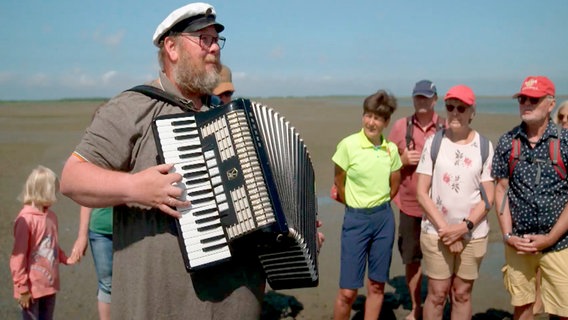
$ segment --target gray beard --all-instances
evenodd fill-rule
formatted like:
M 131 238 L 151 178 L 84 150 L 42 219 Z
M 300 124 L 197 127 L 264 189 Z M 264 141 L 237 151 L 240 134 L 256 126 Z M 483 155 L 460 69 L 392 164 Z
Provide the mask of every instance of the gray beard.
M 194 95 L 202 96 L 205 95 L 211 95 L 213 90 L 217 86 L 220 79 L 220 76 L 218 72 L 200 72 L 196 70 L 189 65 L 184 63 L 174 70 L 173 73 L 174 79 L 182 94 L 187 97 Z

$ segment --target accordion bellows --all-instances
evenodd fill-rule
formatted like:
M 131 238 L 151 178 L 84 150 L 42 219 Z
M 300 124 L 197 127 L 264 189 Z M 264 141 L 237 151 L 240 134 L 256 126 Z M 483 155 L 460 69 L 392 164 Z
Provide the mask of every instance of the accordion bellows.
M 317 286 L 319 278 L 317 259 L 317 200 L 315 192 L 315 175 L 308 150 L 296 129 L 280 115 L 269 107 L 244 99 L 238 99 L 228 104 L 203 112 L 162 116 L 155 118 L 153 127 L 161 163 L 174 163 L 174 171 L 184 176 L 178 186 L 183 189 L 183 198 L 191 201 L 191 206 L 175 208 L 183 215 L 177 222 L 180 247 L 186 268 L 189 272 L 221 263 L 230 259 L 239 246 L 232 245 L 243 238 L 254 246 L 267 277 L 269 285 L 274 289 L 285 289 Z

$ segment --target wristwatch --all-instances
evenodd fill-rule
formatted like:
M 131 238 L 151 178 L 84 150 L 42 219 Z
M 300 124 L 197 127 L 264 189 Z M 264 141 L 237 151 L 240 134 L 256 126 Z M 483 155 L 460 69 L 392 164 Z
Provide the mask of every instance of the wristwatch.
M 471 231 L 474 227 L 474 226 L 473 222 L 465 218 L 463 220 L 464 223 L 465 221 L 468 231 Z
M 509 232 L 510 233 L 505 233 L 503 236 L 503 240 L 504 242 L 508 242 L 508 241 L 513 235 L 513 234 Z

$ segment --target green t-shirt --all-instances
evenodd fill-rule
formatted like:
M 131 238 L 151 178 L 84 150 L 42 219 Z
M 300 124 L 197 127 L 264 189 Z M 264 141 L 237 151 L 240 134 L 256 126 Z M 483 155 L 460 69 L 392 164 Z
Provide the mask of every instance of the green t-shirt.
M 112 234 L 113 209 L 111 206 L 106 208 L 93 208 L 90 216 L 89 230 L 101 234 Z
M 339 142 L 335 153 L 331 160 L 346 172 L 345 195 L 345 203 L 349 206 L 355 208 L 369 208 L 378 206 L 390 200 L 390 174 L 400 169 L 402 165 L 396 144 L 387 140 L 381 135 L 382 144 L 379 146 L 374 146 L 365 135 L 363 129 L 359 132 L 351 135 Z

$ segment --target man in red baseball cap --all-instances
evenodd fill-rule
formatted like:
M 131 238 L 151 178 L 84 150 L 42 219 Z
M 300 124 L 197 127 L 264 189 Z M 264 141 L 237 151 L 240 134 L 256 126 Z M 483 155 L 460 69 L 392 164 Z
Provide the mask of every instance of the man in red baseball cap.
M 522 123 L 503 135 L 499 140 L 493 159 L 492 175 L 497 182 L 495 192 L 496 208 L 505 246 L 506 265 L 503 270 L 505 286 L 511 295 L 511 303 L 514 307 L 515 320 L 532 318 L 533 306 L 536 299 L 535 286 L 538 268 L 542 274 L 541 281 L 542 300 L 545 313 L 559 316 L 563 319 L 568 318 L 568 296 L 565 291 L 568 286 L 568 269 L 564 266 L 568 258 L 568 184 L 563 163 L 568 163 L 568 131 L 556 127 L 549 117 L 555 106 L 555 86 L 551 80 L 543 76 L 529 76 L 523 81 L 520 91 L 513 96 L 518 102 Z
M 554 96 L 555 94 L 555 87 L 551 80 L 544 76 L 528 76 L 522 84 L 520 92 L 514 95 L 513 98 L 517 98 L 520 96 L 525 96 L 539 98 L 547 95 Z

